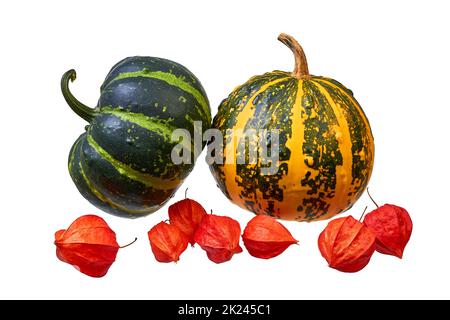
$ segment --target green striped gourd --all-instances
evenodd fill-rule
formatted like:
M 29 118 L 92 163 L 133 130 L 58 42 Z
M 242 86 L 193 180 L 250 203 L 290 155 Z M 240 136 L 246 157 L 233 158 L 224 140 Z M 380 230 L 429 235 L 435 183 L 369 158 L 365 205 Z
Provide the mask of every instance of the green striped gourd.
M 203 130 L 210 128 L 211 118 L 209 103 L 205 92 L 198 79 L 184 66 L 169 60 L 152 57 L 129 57 L 116 64 L 110 71 L 101 87 L 101 94 L 96 108 L 92 109 L 79 102 L 70 92 L 68 86 L 69 81 L 75 80 L 76 74 L 72 69 L 62 76 L 61 87 L 65 100 L 74 111 L 89 123 L 85 132 L 77 139 L 70 152 L 69 159 L 69 172 L 80 193 L 95 206 L 111 214 L 128 217 L 140 217 L 158 210 L 174 193 L 193 168 L 195 159 L 193 146 L 191 164 L 175 165 L 171 160 L 171 150 L 178 142 L 171 141 L 172 132 L 177 128 L 187 129 L 193 137 L 194 131 L 193 121 L 201 121 Z
M 281 34 L 279 40 L 288 46 L 294 53 L 296 62 L 294 72 L 275 71 L 251 78 L 244 84 L 238 87 L 222 102 L 211 126 L 222 131 L 226 150 L 224 164 L 213 163 L 210 167 L 219 187 L 232 202 L 257 214 L 265 214 L 288 220 L 307 221 L 326 219 L 350 208 L 360 196 L 368 184 L 372 170 L 374 158 L 374 143 L 369 122 L 351 91 L 335 80 L 309 74 L 306 59 L 303 50 L 296 40 L 285 34 Z M 257 129 L 279 129 L 279 160 L 277 164 L 277 173 L 273 175 L 261 175 L 261 160 L 255 164 L 237 164 L 240 150 L 234 139 L 226 133 L 240 130 Z M 226 155 L 232 154 L 234 160 L 227 162 Z

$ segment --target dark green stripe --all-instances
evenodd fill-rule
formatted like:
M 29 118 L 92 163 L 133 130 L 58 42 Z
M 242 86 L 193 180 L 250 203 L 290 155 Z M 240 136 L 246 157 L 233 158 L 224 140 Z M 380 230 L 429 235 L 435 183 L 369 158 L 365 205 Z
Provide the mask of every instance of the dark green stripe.
M 149 212 L 155 211 L 151 208 L 156 208 L 160 206 L 169 199 L 178 186 L 172 189 L 166 190 L 160 190 L 158 185 L 152 186 L 147 186 L 140 182 L 132 179 L 126 175 L 118 171 L 116 167 L 103 157 L 100 150 L 95 150 L 87 140 L 82 144 L 81 155 L 81 162 L 84 171 L 94 187 L 102 194 L 113 202 L 118 204 L 131 210 L 141 210 L 144 208 L 149 208 Z
M 161 58 L 144 56 L 135 56 L 126 58 L 120 61 L 115 65 L 112 68 L 105 79 L 103 87 L 107 85 L 114 78 L 121 73 L 128 72 L 132 72 L 144 69 L 171 73 L 180 78 L 183 78 L 187 82 L 196 88 L 205 95 L 206 95 L 198 79 L 187 68 L 180 64 L 170 60 Z
M 81 164 L 81 162 L 79 162 L 79 169 L 80 173 L 89 189 L 92 193 L 94 195 L 103 203 L 113 208 L 129 214 L 147 214 L 151 212 L 153 212 L 159 208 L 159 206 L 156 206 L 144 208 L 139 210 L 135 210 L 129 209 L 125 207 L 115 203 L 111 200 L 109 199 L 98 190 L 96 188 L 89 179 L 86 175 Z
M 335 103 L 339 104 L 341 108 L 349 127 L 352 146 L 352 183 L 356 182 L 365 185 L 368 181 L 367 169 L 370 165 L 367 161 L 368 157 L 361 159 L 360 153 L 363 149 L 367 156 L 370 151 L 367 149 L 369 136 L 365 126 L 365 123 L 357 109 L 360 106 L 354 101 L 350 100 L 343 89 L 341 90 L 334 87 L 327 83 L 327 80 L 321 79 L 316 80 L 322 87 L 326 89 Z
M 79 148 L 78 147 L 81 141 L 84 139 L 85 135 L 86 134 L 82 134 L 75 142 L 72 147 L 69 154 L 68 168 L 69 172 L 71 172 L 74 165 L 74 161 L 76 152 L 79 152 Z
M 105 108 L 111 107 L 125 111 L 142 114 L 151 118 L 160 119 L 163 121 L 169 121 L 172 126 L 179 128 L 187 128 L 192 135 L 194 131 L 192 120 L 202 122 L 203 131 L 207 129 L 212 125 L 208 121 L 201 108 L 193 96 L 185 92 L 178 87 L 172 86 L 163 81 L 152 78 L 141 78 L 137 79 L 131 78 L 117 81 L 108 87 L 102 94 L 99 101 L 100 112 Z M 190 119 L 186 119 L 186 115 L 189 115 Z
M 356 105 L 359 109 L 365 118 L 367 119 L 367 118 L 363 109 L 359 103 L 354 97 L 352 90 L 351 90 L 346 87 L 341 83 L 331 78 L 320 77 L 316 80 L 327 82 L 331 82 L 330 83 L 335 85 L 336 86 L 348 95 L 349 96 L 345 96 L 347 101 L 352 105 Z M 369 125 L 368 130 L 369 130 L 371 135 L 372 135 L 372 133 L 369 121 L 367 120 L 367 124 Z M 350 96 L 351 98 L 347 97 Z
M 274 72 L 270 73 L 267 73 L 263 75 L 253 77 L 232 92 L 227 98 L 223 100 L 218 109 L 218 111 L 213 121 L 213 128 L 219 129 L 223 131 L 222 134 L 228 128 L 233 128 L 236 122 L 238 116 L 249 100 L 263 85 L 277 79 L 289 77 L 289 73 L 283 72 Z
M 172 143 L 171 139 L 173 131 L 178 129 L 170 124 L 171 120 L 165 120 L 147 116 L 143 114 L 124 111 L 118 108 L 106 107 L 102 107 L 102 113 L 110 114 L 125 121 L 127 121 L 137 125 L 150 131 L 155 132 L 162 136 L 167 143 Z M 182 143 L 185 148 L 193 150 L 193 141 L 183 141 Z
M 314 84 L 312 81 L 304 81 L 303 86 L 304 95 L 303 102 L 303 110 L 306 116 L 304 123 L 304 133 L 303 154 L 314 161 L 305 163 L 317 174 L 312 178 L 312 171 L 307 173 L 301 181 L 302 186 L 308 186 L 308 195 L 298 207 L 298 211 L 303 212 L 303 219 L 310 220 L 316 219 L 322 215 L 326 214 L 329 207 L 329 198 L 333 198 L 336 185 L 336 166 L 342 165 L 343 161 L 342 155 L 339 149 L 339 144 L 334 135 L 330 135 L 330 126 L 338 125 L 337 119 L 331 106 L 326 98 Z
M 143 70 L 121 73 L 116 77 L 109 82 L 108 86 L 116 81 L 123 79 L 139 77 L 150 78 L 161 80 L 173 86 L 177 87 L 193 96 L 201 106 L 203 115 L 207 117 L 209 123 L 211 119 L 209 104 L 203 94 L 183 79 L 175 76 L 173 74 L 160 71 L 151 71 L 147 69 L 143 69 Z
M 252 99 L 255 106 L 255 111 L 252 117 L 246 124 L 244 130 L 259 130 L 264 129 L 268 130 L 279 129 L 279 161 L 288 161 L 291 155 L 294 150 L 289 150 L 286 146 L 287 140 L 291 137 L 292 131 L 292 125 L 293 107 L 295 102 L 298 86 L 298 80 L 294 78 L 290 77 L 283 81 L 279 82 L 269 87 Z M 254 168 L 245 164 L 237 164 L 236 174 L 240 177 L 238 184 L 243 188 L 240 195 L 246 200 L 245 204 L 249 210 L 265 211 L 269 215 L 279 216 L 280 212 L 274 212 L 274 203 L 269 201 L 267 208 L 261 208 L 261 204 L 257 203 L 256 199 L 258 198 L 257 191 L 259 191 L 264 199 L 272 199 L 282 202 L 284 196 L 282 187 L 278 183 L 288 172 L 288 165 L 282 162 L 276 174 L 272 175 L 262 175 L 260 167 Z M 257 144 L 253 143 L 252 146 L 246 144 L 245 152 L 246 154 L 246 161 L 248 164 L 249 147 L 257 148 Z M 240 143 L 244 143 L 241 138 Z
M 190 155 L 191 163 L 175 165 L 172 161 L 171 156 L 172 149 L 178 144 L 178 141 L 171 141 L 171 136 L 168 131 L 175 129 L 168 125 L 153 121 L 147 121 L 145 116 L 140 116 L 136 117 L 133 113 L 122 111 L 107 113 L 100 113 L 94 120 L 88 132 L 96 142 L 114 159 L 132 168 L 137 171 L 166 180 L 179 179 L 184 179 L 191 170 L 194 162 L 194 148 L 188 138 L 182 142 L 186 150 L 190 150 Z
M 218 112 L 213 121 L 213 128 L 221 129 L 224 136 L 224 142 L 226 145 L 226 129 L 235 127 L 237 118 L 245 106 L 250 102 L 254 104 L 256 109 L 254 115 L 246 124 L 244 130 L 249 129 L 256 129 L 273 128 L 277 125 L 271 119 L 269 113 L 289 121 L 290 105 L 294 104 L 295 98 L 287 103 L 287 98 L 296 88 L 296 80 L 290 76 L 287 72 L 276 71 L 251 78 L 244 84 L 234 90 L 221 104 Z M 247 165 L 241 165 L 237 165 L 236 173 L 240 178 L 238 183 L 243 189 L 240 195 L 245 200 L 245 204 L 249 210 L 256 212 L 266 210 L 268 214 L 279 215 L 270 208 L 262 208 L 261 204 L 256 202 L 257 196 L 257 190 L 263 193 L 265 198 L 269 196 L 278 199 L 283 199 L 283 191 L 277 186 L 277 182 L 283 175 L 287 174 L 287 167 L 285 164 L 281 165 L 276 175 L 268 176 L 264 176 L 260 175 L 260 168 L 252 169 Z M 213 164 L 211 171 L 215 177 L 221 190 L 229 197 L 228 193 L 226 189 L 225 180 L 221 165 Z M 281 153 L 281 158 L 288 159 L 290 154 L 288 149 L 285 148 L 285 140 L 289 132 L 287 133 L 281 133 L 280 139 Z M 265 85 L 276 80 L 285 78 L 285 80 L 270 86 L 255 96 L 256 93 Z M 245 149 L 247 162 L 248 160 L 248 144 Z M 279 104 L 274 103 L 278 100 L 283 102 Z
M 129 178 L 129 179 L 137 181 L 148 187 L 156 187 L 164 190 L 176 188 L 180 183 L 178 180 L 170 181 L 158 178 L 135 170 L 131 167 L 115 159 L 108 153 L 93 139 L 91 135 L 87 135 L 87 141 L 92 148 L 100 155 L 112 165 L 119 173 Z
M 98 208 L 102 210 L 116 215 L 122 216 L 126 213 L 123 211 L 111 206 L 109 203 L 103 201 L 104 197 L 99 197 L 95 194 L 90 186 L 92 184 L 87 176 L 84 174 L 81 163 L 82 160 L 80 156 L 81 147 L 85 142 L 86 136 L 85 132 L 75 143 L 70 155 L 69 171 L 72 179 L 74 182 L 81 195 L 86 199 L 92 204 Z

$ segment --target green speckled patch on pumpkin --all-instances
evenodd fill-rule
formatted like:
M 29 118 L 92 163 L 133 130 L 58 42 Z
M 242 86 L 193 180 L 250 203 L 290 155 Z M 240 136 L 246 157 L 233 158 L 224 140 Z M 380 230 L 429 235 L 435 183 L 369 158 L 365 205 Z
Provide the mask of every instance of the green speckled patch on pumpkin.
M 110 114 L 115 116 L 121 119 L 135 124 L 139 126 L 148 130 L 156 132 L 162 136 L 167 142 L 171 142 L 171 138 L 173 131 L 178 129 L 170 124 L 171 120 L 170 119 L 166 120 L 147 116 L 143 114 L 124 111 L 116 108 L 108 107 L 103 107 L 101 110 L 102 113 Z M 184 148 L 192 150 L 192 142 L 182 140 L 184 141 L 182 143 Z
M 302 179 L 301 184 L 309 187 L 308 196 L 299 206 L 305 214 L 304 219 L 313 219 L 327 213 L 329 205 L 327 198 L 333 198 L 336 184 L 336 166 L 342 165 L 343 161 L 342 155 L 339 149 L 339 144 L 334 135 L 329 134 L 330 127 L 334 125 L 338 125 L 337 119 L 327 99 L 311 81 L 305 81 L 303 88 L 306 97 L 310 97 L 312 100 L 313 107 L 303 109 L 306 114 L 304 134 L 303 153 L 312 161 L 306 164 L 313 170 L 307 172 L 306 176 Z
M 279 81 L 290 79 L 290 74 L 282 71 L 276 71 L 252 77 L 247 82 L 233 90 L 227 98 L 222 101 L 214 118 L 212 127 L 221 130 L 223 135 L 223 142 L 225 146 L 230 138 L 226 134 L 226 130 L 232 128 L 236 125 L 237 118 L 249 101 L 261 88 L 263 86 L 276 80 Z M 211 166 L 211 171 L 215 177 L 219 187 L 229 199 L 230 198 L 225 183 L 224 184 L 225 178 L 221 165 L 214 163 Z M 248 200 L 246 206 L 249 208 L 254 205 L 254 201 Z
M 289 77 L 289 73 L 279 71 L 275 72 L 272 72 L 250 78 L 247 82 L 233 90 L 233 91 L 227 98 L 223 100 L 218 109 L 218 111 L 213 121 L 213 127 L 221 130 L 224 128 L 230 128 L 234 127 L 237 117 L 247 103 L 248 99 L 250 98 L 264 85 L 275 80 Z
M 367 129 L 363 118 L 364 114 L 361 108 L 354 98 L 350 98 L 352 92 L 336 81 L 331 79 L 321 78 L 314 80 L 327 90 L 333 100 L 340 106 L 349 126 L 352 145 L 352 183 L 354 186 L 356 192 L 359 192 L 359 196 L 365 189 L 360 186 L 365 186 L 368 182 L 369 176 L 367 173 L 368 168 L 370 168 L 369 162 L 372 162 L 373 156 L 368 148 L 370 136 L 371 136 L 370 127 Z M 359 113 L 357 108 L 361 109 L 362 115 Z
M 292 77 L 287 79 L 269 87 L 265 90 L 254 97 L 252 102 L 255 106 L 255 112 L 252 118 L 248 120 L 245 126 L 245 130 L 279 130 L 279 160 L 284 161 L 288 160 L 290 156 L 290 150 L 286 148 L 286 142 L 291 133 L 291 125 L 292 109 L 296 96 L 298 81 Z M 257 190 L 267 199 L 273 199 L 279 201 L 283 201 L 283 191 L 280 187 L 278 182 L 287 174 L 288 167 L 285 163 L 280 165 L 276 174 L 270 175 L 261 175 L 261 165 L 255 166 L 250 166 L 246 164 L 237 164 L 236 170 L 236 174 L 240 179 L 239 186 L 243 188 L 240 195 L 246 200 L 246 205 L 249 210 L 264 210 L 266 214 L 278 216 L 280 212 L 274 212 L 274 203 L 269 203 L 269 207 L 263 208 L 257 201 Z M 246 143 L 245 153 L 246 163 L 248 163 L 249 145 Z

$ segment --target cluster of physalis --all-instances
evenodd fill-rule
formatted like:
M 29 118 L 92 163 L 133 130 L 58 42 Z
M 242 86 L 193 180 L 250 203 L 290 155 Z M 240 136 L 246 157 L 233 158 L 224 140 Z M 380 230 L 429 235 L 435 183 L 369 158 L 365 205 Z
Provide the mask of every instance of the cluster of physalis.
M 242 234 L 240 224 L 231 217 L 208 214 L 202 205 L 188 197 L 171 205 L 168 210 L 169 220 L 158 223 L 148 231 L 150 246 L 156 260 L 160 262 L 177 262 L 190 243 L 193 247 L 197 243 L 206 253 L 208 258 L 215 263 L 222 263 L 230 260 L 234 255 L 243 251 L 239 244 L 241 236 L 245 247 L 252 256 L 263 259 L 268 259 L 278 256 L 290 246 L 299 243 L 284 226 L 274 218 L 269 216 L 257 215 L 248 222 Z M 375 250 L 381 253 L 402 257 L 404 249 L 409 240 L 412 230 L 412 222 L 407 210 L 394 205 L 386 204 L 367 214 L 362 221 L 363 215 L 359 221 L 350 216 L 331 220 L 318 238 L 318 243 L 321 254 L 332 268 L 345 272 L 357 272 L 367 265 Z M 103 277 L 115 260 L 119 249 L 128 246 L 119 246 L 116 240 L 116 234 L 101 217 L 93 215 L 84 215 L 75 220 L 67 230 L 60 230 L 55 233 L 56 254 L 59 259 L 74 266 L 80 272 L 93 277 Z

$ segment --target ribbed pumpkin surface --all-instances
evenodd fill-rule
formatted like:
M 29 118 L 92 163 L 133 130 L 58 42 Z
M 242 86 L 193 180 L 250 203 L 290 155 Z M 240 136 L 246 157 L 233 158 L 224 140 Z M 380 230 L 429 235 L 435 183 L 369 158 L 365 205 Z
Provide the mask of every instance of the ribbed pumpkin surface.
M 136 217 L 156 211 L 170 198 L 193 168 L 194 163 L 175 165 L 171 159 L 171 150 L 178 143 L 171 141 L 172 132 L 178 128 L 187 129 L 193 138 L 194 130 L 193 121 L 201 121 L 203 130 L 210 128 L 211 117 L 208 99 L 198 79 L 184 67 L 176 63 L 165 59 L 150 57 L 132 57 L 123 60 L 113 67 L 101 87 L 101 95 L 96 109 L 86 110 L 92 114 L 85 117 L 90 123 L 85 133 L 80 136 L 72 148 L 69 158 L 69 170 L 72 178 L 81 194 L 93 204 L 107 212 L 121 216 Z M 66 99 L 70 105 L 73 97 L 66 91 Z M 63 83 L 68 81 L 66 73 Z
M 226 163 L 227 150 L 224 154 L 224 164 L 212 164 L 211 169 L 220 189 L 232 202 L 257 214 L 266 214 L 289 220 L 307 221 L 325 219 L 350 208 L 360 196 L 369 182 L 374 160 L 374 143 L 369 123 L 363 111 L 351 92 L 340 83 L 332 79 L 307 74 L 299 77 L 287 72 L 275 71 L 259 76 L 255 76 L 232 92 L 221 104 L 218 112 L 213 121 L 213 127 L 221 130 L 227 148 L 234 148 L 234 162 Z M 233 142 L 227 134 L 227 129 L 237 130 L 260 129 L 278 129 L 280 149 L 277 174 L 271 175 L 261 175 L 261 161 L 256 164 L 237 164 L 240 150 L 236 147 L 240 141 Z

